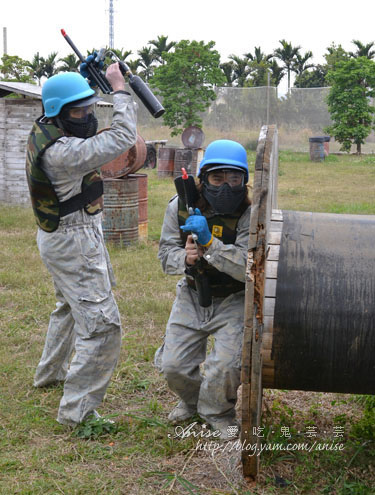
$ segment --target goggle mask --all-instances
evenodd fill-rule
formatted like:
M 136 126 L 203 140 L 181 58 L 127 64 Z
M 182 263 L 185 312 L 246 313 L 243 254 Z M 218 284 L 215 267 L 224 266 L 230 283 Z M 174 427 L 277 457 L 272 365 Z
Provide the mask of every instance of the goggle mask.
M 244 181 L 245 175 L 242 171 L 230 169 L 226 170 L 218 169 L 219 170 L 207 171 L 204 175 L 203 179 L 206 184 L 210 186 L 219 187 L 226 183 L 232 188 L 240 187 L 244 187 Z

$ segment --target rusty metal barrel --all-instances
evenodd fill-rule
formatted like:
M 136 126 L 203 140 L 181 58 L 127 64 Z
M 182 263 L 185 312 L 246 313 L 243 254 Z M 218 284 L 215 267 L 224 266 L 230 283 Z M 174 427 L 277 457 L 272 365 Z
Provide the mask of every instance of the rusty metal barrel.
M 157 173 L 159 178 L 173 177 L 174 165 L 174 161 L 176 148 L 168 147 L 159 148 L 158 156 L 158 160 Z
M 322 137 L 324 138 L 324 148 L 325 156 L 328 156 L 329 154 L 329 148 L 330 138 L 331 140 L 330 136 L 326 136 Z
M 137 135 L 136 144 L 129 149 L 101 167 L 101 173 L 103 178 L 120 178 L 137 171 L 144 165 L 147 155 L 147 148 L 144 139 L 139 135 Z M 100 130 L 99 132 L 106 132 L 109 128 Z
M 138 173 L 136 174 L 130 174 L 126 177 L 136 179 L 138 182 L 138 230 L 139 240 L 147 240 L 148 236 L 148 174 L 142 174 Z
M 138 180 L 132 177 L 120 179 L 103 179 L 104 191 L 103 228 L 104 239 L 121 247 L 130 245 L 138 240 Z
M 374 258 L 375 216 L 316 213 L 293 211 L 282 211 L 277 220 L 270 221 L 271 239 L 277 237 L 271 233 L 281 230 L 279 250 L 276 243 L 270 244 L 266 263 L 265 306 L 265 327 L 263 337 L 263 386 L 271 388 L 363 394 L 375 394 L 375 361 L 374 357 L 375 339 L 375 269 Z

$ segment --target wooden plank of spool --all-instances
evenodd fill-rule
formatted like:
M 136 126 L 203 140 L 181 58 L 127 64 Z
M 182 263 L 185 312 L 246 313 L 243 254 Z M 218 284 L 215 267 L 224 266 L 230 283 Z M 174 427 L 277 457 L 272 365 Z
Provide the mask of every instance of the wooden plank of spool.
M 274 298 L 265 296 L 265 290 L 272 292 L 273 282 L 269 282 L 266 289 L 265 267 L 267 255 L 271 253 L 274 263 L 278 258 L 278 249 L 274 239 L 272 244 L 268 244 L 269 225 L 271 221 L 272 207 L 276 197 L 273 187 L 275 183 L 275 171 L 270 169 L 275 161 L 271 154 L 276 152 L 273 146 L 274 137 L 277 133 L 275 126 L 263 126 L 260 132 L 258 143 L 254 177 L 252 206 L 248 249 L 252 264 L 247 266 L 246 286 L 247 296 L 245 310 L 244 346 L 241 378 L 243 389 L 247 392 L 243 395 L 242 404 L 242 421 L 241 440 L 243 445 L 255 445 L 259 452 L 260 439 L 257 433 L 261 418 L 262 390 L 262 337 L 264 326 L 264 317 L 272 310 Z M 242 451 L 243 475 L 254 480 L 259 470 L 259 455 L 249 455 L 245 446 Z M 280 219 L 275 218 L 275 222 Z
M 248 255 L 246 273 L 245 306 L 244 336 L 243 341 L 241 376 L 241 384 L 250 383 L 251 344 L 252 340 L 253 322 L 254 286 L 254 276 L 253 269 L 255 248 L 257 243 L 259 206 L 261 197 L 262 173 L 263 159 L 266 137 L 267 135 L 266 126 L 263 126 L 260 132 L 257 148 L 256 162 L 253 185 L 253 193 L 250 222 L 249 230 Z M 247 401 L 242 401 L 242 405 L 247 409 L 248 405 Z M 247 417 L 246 411 L 242 410 L 242 415 Z M 243 430 L 247 429 L 247 425 L 243 425 Z
M 259 210 L 261 202 L 262 181 L 263 167 L 263 159 L 267 134 L 267 127 L 263 126 L 261 130 L 258 142 L 253 185 L 253 195 L 249 231 L 248 254 L 248 261 L 246 273 L 245 308 L 244 334 L 241 373 L 242 391 L 242 417 L 241 440 L 247 444 L 259 443 L 252 434 L 252 426 L 254 423 L 254 418 L 251 414 L 251 406 L 250 408 L 252 388 L 250 383 L 251 377 L 251 368 L 253 359 L 254 321 L 254 300 L 255 286 L 254 257 L 256 250 L 258 240 L 259 222 Z M 253 477 L 253 473 L 258 471 L 258 465 L 257 456 L 253 456 L 245 455 L 246 449 L 242 449 L 242 460 L 244 476 Z
M 250 437 L 251 429 L 254 420 L 250 415 L 250 402 L 251 388 L 250 384 L 251 376 L 252 350 L 254 321 L 254 284 L 255 280 L 254 271 L 254 256 L 256 248 L 258 235 L 258 223 L 259 207 L 261 198 L 262 176 L 262 167 L 265 144 L 267 134 L 266 129 L 262 127 L 258 141 L 256 163 L 254 176 L 252 204 L 249 230 L 248 255 L 246 273 L 245 305 L 244 332 L 242 354 L 241 379 L 242 387 L 242 418 L 241 439 L 248 443 L 253 443 Z M 257 461 L 254 467 L 254 461 L 248 456 L 244 457 L 245 448 L 242 452 L 243 462 L 243 471 L 245 476 L 251 476 L 251 472 L 258 471 Z

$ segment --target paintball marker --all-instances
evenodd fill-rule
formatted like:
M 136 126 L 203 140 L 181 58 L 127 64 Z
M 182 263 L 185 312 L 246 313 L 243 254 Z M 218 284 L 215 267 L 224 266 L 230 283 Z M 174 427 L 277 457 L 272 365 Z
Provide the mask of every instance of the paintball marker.
M 158 118 L 165 112 L 164 108 L 143 80 L 138 76 L 133 75 L 127 64 L 119 59 L 113 52 L 109 52 L 117 58 L 121 72 L 128 77 L 130 86 L 135 93 L 153 116 L 153 117 Z M 81 61 L 86 63 L 90 77 L 98 86 L 104 94 L 109 94 L 113 91 L 108 81 L 98 68 L 99 62 L 103 60 L 107 52 L 102 48 L 93 62 L 87 62 L 86 60 L 67 34 L 64 29 L 61 29 L 61 33 Z
M 198 259 L 194 266 L 186 268 L 186 274 L 192 276 L 194 279 L 200 306 L 207 307 L 211 305 L 212 300 L 211 291 L 208 278 L 203 265 L 208 263 L 198 255 Z M 194 204 L 200 196 L 197 190 L 193 176 L 187 174 L 186 170 L 182 167 L 182 176 L 176 177 L 174 181 L 177 193 L 180 198 L 186 206 L 186 209 L 190 215 L 194 215 Z M 197 235 L 192 232 L 192 237 L 198 253 L 199 253 L 197 242 Z

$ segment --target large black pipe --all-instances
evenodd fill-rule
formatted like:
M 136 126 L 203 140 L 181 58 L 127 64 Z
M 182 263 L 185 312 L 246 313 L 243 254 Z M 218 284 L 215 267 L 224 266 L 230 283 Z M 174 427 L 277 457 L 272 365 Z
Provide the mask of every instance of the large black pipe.
M 365 394 L 375 394 L 375 216 L 347 215 L 283 211 L 283 226 L 277 275 L 276 301 L 274 319 L 272 354 L 275 366 L 275 388 Z

